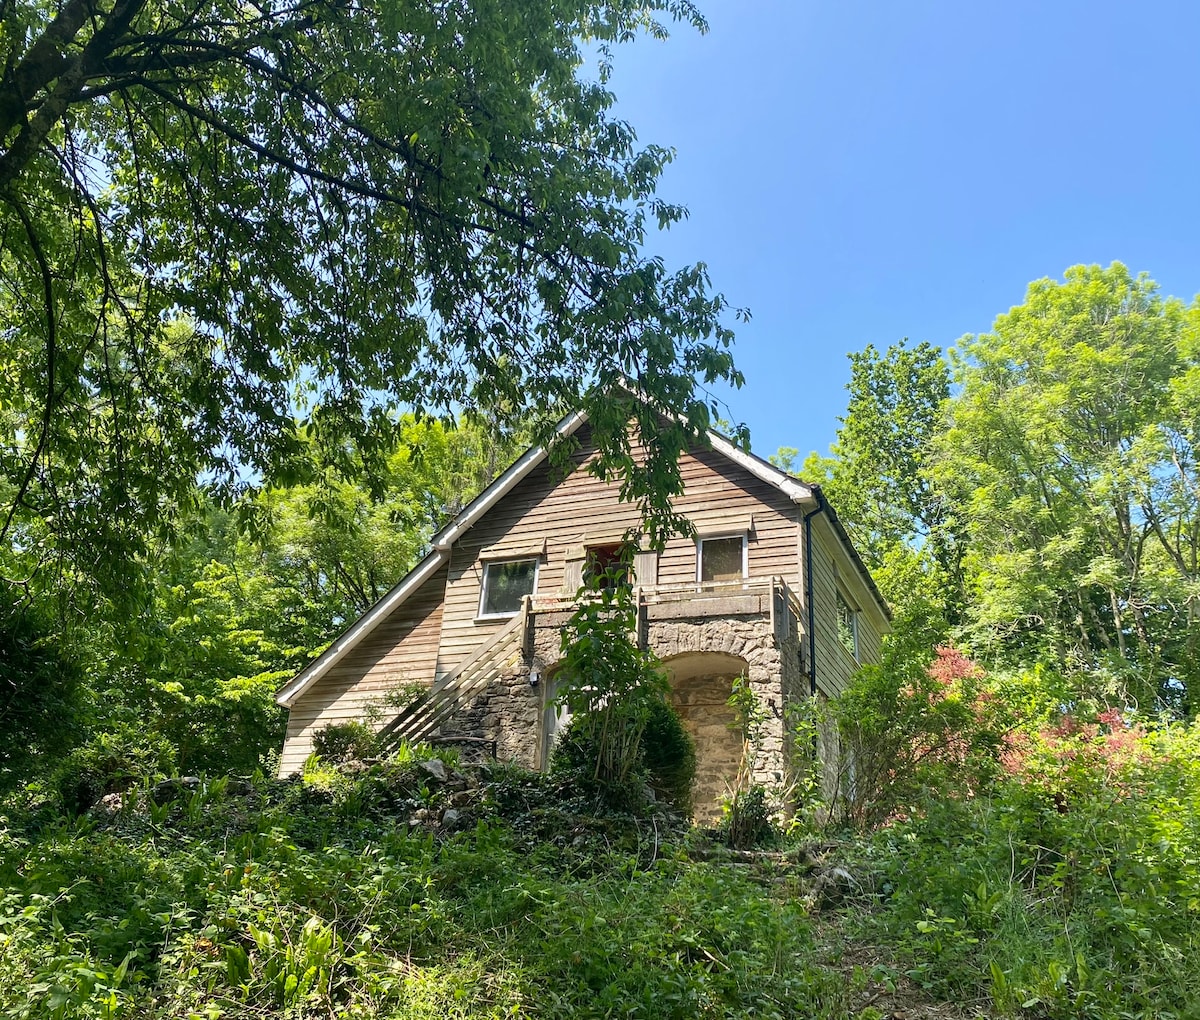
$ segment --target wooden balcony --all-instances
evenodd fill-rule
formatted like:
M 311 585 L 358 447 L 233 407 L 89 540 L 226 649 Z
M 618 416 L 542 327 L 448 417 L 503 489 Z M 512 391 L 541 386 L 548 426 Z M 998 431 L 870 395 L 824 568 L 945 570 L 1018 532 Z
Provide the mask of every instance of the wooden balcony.
M 674 619 L 697 619 L 736 616 L 762 616 L 770 618 L 772 630 L 778 640 L 797 638 L 804 633 L 802 605 L 797 595 L 782 577 L 744 578 L 734 582 L 702 582 L 634 587 L 634 595 L 638 611 L 639 626 L 650 621 Z M 527 607 L 530 615 L 571 613 L 577 605 L 578 597 L 565 594 L 532 596 Z

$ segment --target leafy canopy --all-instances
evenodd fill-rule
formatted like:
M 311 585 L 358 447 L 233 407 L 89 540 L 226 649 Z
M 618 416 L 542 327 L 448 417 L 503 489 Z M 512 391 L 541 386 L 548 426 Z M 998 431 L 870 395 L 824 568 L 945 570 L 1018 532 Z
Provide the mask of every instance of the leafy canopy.
M 351 6 L 336 0 L 64 0 L 0 5 L 0 385 L 0 537 L 44 563 L 57 557 L 126 600 L 137 571 L 127 569 L 195 507 L 198 477 L 227 500 L 254 484 L 276 485 L 377 471 L 394 445 L 398 408 L 434 413 L 480 409 L 503 420 L 589 409 L 604 453 L 598 470 L 623 477 L 627 498 L 643 502 L 656 520 L 669 519 L 666 497 L 679 486 L 675 458 L 688 433 L 710 419 L 695 379 L 741 381 L 727 350 L 731 337 L 702 265 L 673 271 L 641 250 L 651 227 L 667 227 L 685 213 L 653 193 L 671 151 L 637 144 L 632 127 L 610 116 L 613 97 L 604 84 L 612 46 L 644 29 L 661 36 L 660 14 L 706 27 L 687 0 L 373 0 Z M 644 468 L 634 463 L 624 433 L 631 414 L 658 439 Z M 581 39 L 601 48 L 600 81 L 584 80 Z M 681 420 L 663 427 L 654 410 L 673 411 Z M 614 388 L 621 379 L 636 383 L 636 395 Z

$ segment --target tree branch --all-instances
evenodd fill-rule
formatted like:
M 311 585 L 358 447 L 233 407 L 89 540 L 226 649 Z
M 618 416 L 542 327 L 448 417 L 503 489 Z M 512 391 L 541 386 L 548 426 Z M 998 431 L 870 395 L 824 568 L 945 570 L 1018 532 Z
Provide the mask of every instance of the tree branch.
M 0 530 L 0 541 L 5 540 L 17 510 L 27 494 L 48 439 L 55 405 L 55 379 L 57 348 L 57 326 L 52 273 L 40 240 L 28 212 L 20 202 L 9 195 L 7 199 L 21 221 L 38 266 L 41 277 L 47 330 L 46 337 L 46 368 L 47 376 L 46 395 L 38 441 L 30 461 Z

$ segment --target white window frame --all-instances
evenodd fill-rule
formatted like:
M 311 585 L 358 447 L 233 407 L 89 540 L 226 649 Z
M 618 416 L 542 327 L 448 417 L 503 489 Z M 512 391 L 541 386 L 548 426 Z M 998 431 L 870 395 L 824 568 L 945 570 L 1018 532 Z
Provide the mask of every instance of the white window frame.
M 521 556 L 508 559 L 498 559 L 488 560 L 483 563 L 483 572 L 481 580 L 480 593 L 476 619 L 484 621 L 510 619 L 518 614 L 520 610 L 503 613 L 488 613 L 484 611 L 487 599 L 489 573 L 492 567 L 500 567 L 523 563 L 532 563 L 534 567 L 533 582 L 529 595 L 536 595 L 538 587 L 538 581 L 540 569 L 540 558 L 531 556 Z
M 696 584 L 736 584 L 738 581 L 716 582 L 706 582 L 702 580 L 703 569 L 703 546 L 706 541 L 713 541 L 735 539 L 740 539 L 742 544 L 742 560 L 740 581 L 744 582 L 748 577 L 748 532 L 741 530 L 733 532 L 708 534 L 696 538 Z
M 852 655 L 857 663 L 860 659 L 860 628 L 859 623 L 860 611 L 856 607 L 854 601 L 847 596 L 839 583 L 835 588 L 835 617 L 838 629 L 837 637 L 839 646 Z M 850 630 L 853 648 L 848 648 L 841 638 L 840 609 L 839 604 L 844 605 L 850 614 Z

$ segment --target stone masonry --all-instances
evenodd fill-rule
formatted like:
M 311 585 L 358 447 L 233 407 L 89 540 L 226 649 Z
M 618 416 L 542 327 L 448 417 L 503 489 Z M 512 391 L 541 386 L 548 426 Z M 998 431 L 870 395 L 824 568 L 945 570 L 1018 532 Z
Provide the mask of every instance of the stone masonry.
M 808 695 L 807 680 L 801 674 L 798 637 L 795 627 L 780 641 L 773 632 L 770 616 L 757 598 L 728 599 L 724 615 L 716 615 L 709 606 L 703 615 L 687 615 L 696 604 L 687 602 L 647 607 L 640 639 L 661 659 L 673 678 L 673 702 L 697 744 L 698 772 L 695 793 L 698 819 L 711 820 L 737 774 L 741 755 L 741 735 L 730 727 L 735 713 L 725 704 L 734 676 L 745 674 L 765 717 L 752 767 L 753 781 L 778 790 L 786 785 L 790 750 L 786 741 L 786 705 Z M 468 735 L 496 741 L 498 758 L 537 768 L 545 766 L 552 726 L 548 724 L 553 673 L 561 658 L 560 634 L 569 614 L 558 612 L 535 613 L 525 660 L 514 663 L 440 730 L 443 737 Z

